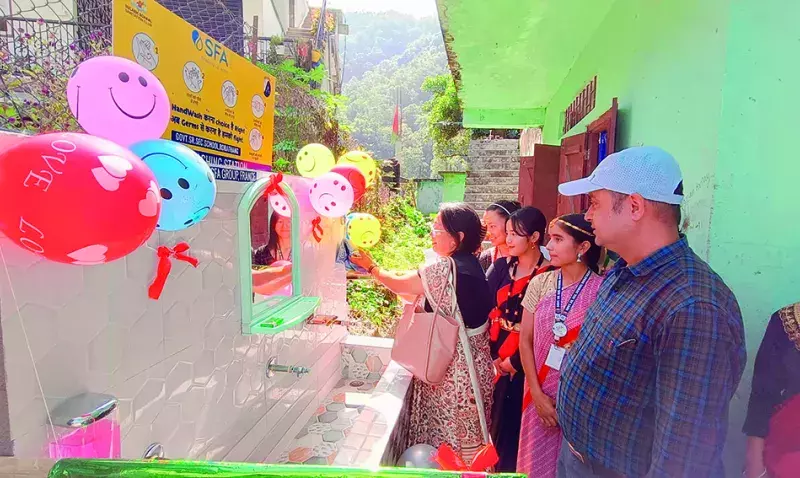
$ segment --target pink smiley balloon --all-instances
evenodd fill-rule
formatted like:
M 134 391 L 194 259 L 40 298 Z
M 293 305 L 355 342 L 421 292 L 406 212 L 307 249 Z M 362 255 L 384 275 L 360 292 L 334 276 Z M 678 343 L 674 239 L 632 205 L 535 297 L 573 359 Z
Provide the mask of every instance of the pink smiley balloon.
M 268 199 L 270 207 L 278 214 L 285 217 L 291 217 L 291 209 L 287 198 L 279 194 L 275 193 L 268 194 Z
M 68 82 L 67 89 L 67 97 L 70 109 L 83 129 L 89 134 L 105 138 L 123 146 L 128 146 L 141 141 L 160 138 L 166 129 L 170 118 L 171 105 L 166 90 L 156 76 L 146 69 L 134 62 L 124 58 L 112 56 L 101 56 L 84 61 L 76 68 Z
M 349 183 L 342 175 L 332 172 L 328 172 L 316 178 L 311 188 L 309 196 L 311 204 L 315 211 L 320 215 L 331 218 L 336 218 L 344 216 L 348 213 L 354 202 L 354 193 L 353 188 Z

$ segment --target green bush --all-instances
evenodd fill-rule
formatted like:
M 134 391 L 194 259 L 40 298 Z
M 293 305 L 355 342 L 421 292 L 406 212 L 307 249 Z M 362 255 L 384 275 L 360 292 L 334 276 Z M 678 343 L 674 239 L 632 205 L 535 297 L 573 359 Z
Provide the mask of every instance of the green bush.
M 382 186 L 371 192 L 357 210 L 372 214 L 380 220 L 382 225 L 381 242 L 368 252 L 383 269 L 399 271 L 416 269 L 424 260 L 423 250 L 431 247 L 429 219 L 415 208 L 412 191 L 408 189 L 394 194 Z M 348 280 L 347 297 L 350 308 L 351 332 L 365 335 L 392 336 L 396 322 L 402 312 L 401 304 L 395 294 L 373 280 Z

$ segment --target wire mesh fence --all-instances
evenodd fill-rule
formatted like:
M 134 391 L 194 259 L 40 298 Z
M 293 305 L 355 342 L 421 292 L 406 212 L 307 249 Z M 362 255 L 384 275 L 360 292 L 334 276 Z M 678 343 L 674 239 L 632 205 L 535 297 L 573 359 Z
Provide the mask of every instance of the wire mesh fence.
M 130 1 L 134 3 L 143 3 L 149 0 L 0 0 L 0 129 L 42 133 L 56 131 L 81 131 L 69 110 L 66 100 L 66 83 L 75 67 L 88 58 L 111 53 L 111 23 L 112 1 Z M 163 0 L 161 4 L 232 50 L 248 58 L 254 53 L 259 61 L 265 61 L 269 53 L 269 38 L 253 39 L 253 28 L 243 20 L 241 1 L 209 0 Z

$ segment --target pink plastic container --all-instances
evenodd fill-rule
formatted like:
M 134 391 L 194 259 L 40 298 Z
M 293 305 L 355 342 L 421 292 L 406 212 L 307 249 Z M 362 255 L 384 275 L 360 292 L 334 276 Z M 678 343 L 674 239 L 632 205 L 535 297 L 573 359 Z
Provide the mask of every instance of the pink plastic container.
M 112 459 L 121 457 L 120 444 L 121 446 L 119 423 L 109 418 L 104 418 L 85 427 L 68 432 L 55 441 L 49 443 L 49 455 L 50 459 L 74 458 L 99 458 Z

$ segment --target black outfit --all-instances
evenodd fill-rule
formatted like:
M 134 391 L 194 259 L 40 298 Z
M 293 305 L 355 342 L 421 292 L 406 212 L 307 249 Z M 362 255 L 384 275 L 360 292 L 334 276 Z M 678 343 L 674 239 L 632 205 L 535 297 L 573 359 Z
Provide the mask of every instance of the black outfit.
M 796 346 L 788 336 L 780 314 L 794 314 L 793 305 L 774 314 L 771 318 L 755 359 L 752 387 L 746 418 L 743 430 L 747 436 L 765 438 L 769 431 L 769 422 L 777 407 L 799 393 L 800 387 L 800 343 Z M 793 316 L 785 320 L 797 321 Z
M 491 435 L 500 459 L 494 469 L 501 473 L 515 473 L 516 469 L 520 435 L 525 378 L 520 356 L 519 346 L 510 357 L 510 361 L 516 372 L 513 376 L 509 374 L 498 377 L 494 390 L 491 425 Z M 493 330 L 492 335 L 497 334 L 496 339 L 491 341 L 491 352 L 493 361 L 502 358 L 499 353 L 506 340 L 519 340 L 523 309 L 522 303 L 531 279 L 536 275 L 552 268 L 540 268 L 545 257 L 541 257 L 538 265 L 530 275 L 522 277 L 515 273 L 512 281 L 510 273 L 515 269 L 516 259 L 508 258 L 500 258 L 486 271 L 490 290 L 494 294 L 495 308 L 492 312 Z
M 488 316 L 494 305 L 494 301 L 484 273 L 478 260 L 473 254 L 458 252 L 451 256 L 455 263 L 457 274 L 457 284 L 456 297 L 466 328 L 471 329 L 480 327 L 488 320 Z M 426 299 L 424 308 L 428 312 L 434 312 Z
M 251 261 L 253 266 L 268 266 L 276 261 L 266 244 L 259 247 L 252 251 L 252 257 Z

